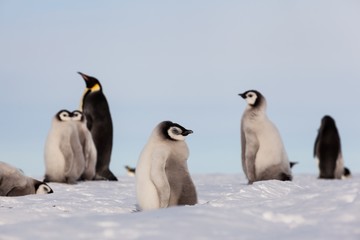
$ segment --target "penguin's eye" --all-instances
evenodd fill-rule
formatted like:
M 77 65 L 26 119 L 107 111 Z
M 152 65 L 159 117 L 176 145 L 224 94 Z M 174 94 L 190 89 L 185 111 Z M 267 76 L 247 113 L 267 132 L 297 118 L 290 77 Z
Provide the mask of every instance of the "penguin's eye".
M 180 135 L 181 133 L 181 131 L 177 128 L 173 128 L 172 131 L 172 133 L 176 135 Z
M 248 97 L 252 98 L 254 96 L 251 94 L 249 94 Z
M 60 112 L 58 116 L 59 120 L 63 121 L 67 121 L 71 119 L 70 116 L 70 114 L 69 113 L 64 111 L 65 112 Z
M 78 121 L 82 121 L 83 119 L 83 114 L 80 112 L 73 112 L 72 115 L 72 120 Z

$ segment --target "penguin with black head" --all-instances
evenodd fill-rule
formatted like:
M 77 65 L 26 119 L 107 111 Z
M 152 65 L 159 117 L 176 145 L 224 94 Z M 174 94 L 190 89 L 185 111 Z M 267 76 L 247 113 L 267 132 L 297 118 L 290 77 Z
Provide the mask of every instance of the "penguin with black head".
M 344 162 L 341 149 L 341 145 L 340 136 L 334 119 L 330 115 L 325 115 L 321 121 L 321 125 L 319 129 L 318 134 L 315 141 L 314 148 L 314 157 L 318 160 L 319 174 L 319 178 L 324 179 L 341 179 L 343 175 L 346 176 L 346 171 L 344 167 Z
M 80 110 L 85 114 L 87 121 L 87 126 L 91 134 L 96 147 L 97 152 L 96 173 L 95 180 L 103 180 L 118 181 L 114 174 L 110 171 L 109 167 L 111 158 L 113 139 L 113 125 L 109 105 L 103 91 L 102 86 L 98 79 L 88 75 L 78 72 L 85 81 L 86 87 L 82 98 Z
M 258 90 L 249 90 L 238 95 L 247 101 L 247 106 L 243 114 L 241 121 L 241 140 L 242 164 L 244 172 L 250 184 L 256 181 L 271 180 L 275 179 L 285 181 L 292 180 L 291 166 L 283 143 L 279 132 L 277 128 L 267 116 L 266 110 L 267 104 L 265 97 Z

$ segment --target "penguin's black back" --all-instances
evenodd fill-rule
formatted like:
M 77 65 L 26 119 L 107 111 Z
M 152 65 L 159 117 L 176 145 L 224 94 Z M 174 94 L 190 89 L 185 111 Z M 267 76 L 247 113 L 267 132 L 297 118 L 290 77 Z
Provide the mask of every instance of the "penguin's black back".
M 324 116 L 322 121 L 317 138 L 315 142 L 314 151 L 315 156 L 319 159 L 319 165 L 320 173 L 319 178 L 330 179 L 335 178 L 335 174 L 336 162 L 341 150 L 341 146 L 339 134 L 334 121 L 330 116 Z

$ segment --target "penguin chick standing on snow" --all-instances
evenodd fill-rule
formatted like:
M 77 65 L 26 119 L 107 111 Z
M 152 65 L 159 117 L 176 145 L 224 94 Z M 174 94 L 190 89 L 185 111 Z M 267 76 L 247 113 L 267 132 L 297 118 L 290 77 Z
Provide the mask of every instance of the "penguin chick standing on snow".
M 6 163 L 0 161 L 0 196 L 22 196 L 32 194 L 48 194 L 53 193 L 53 190 L 45 183 L 32 178 L 26 176 L 18 169 Z
M 82 100 L 80 109 L 86 117 L 87 122 L 87 126 L 91 134 L 96 147 L 97 152 L 96 173 L 95 180 L 110 180 L 117 181 L 117 179 L 111 171 L 110 172 L 109 166 L 111 158 L 111 154 L 113 141 L 113 128 L 111 116 L 108 103 L 102 89 L 100 82 L 95 78 L 79 72 L 79 73 L 83 78 L 86 84 L 86 88 Z
M 197 193 L 188 170 L 187 163 L 189 152 L 187 145 L 184 140 L 187 135 L 193 133 L 191 130 L 188 130 L 178 124 L 168 121 L 164 121 L 156 126 L 151 135 L 140 156 L 136 169 L 136 187 L 138 204 L 142 210 L 146 210 L 169 207 L 179 205 L 193 205 L 197 203 Z
M 341 143 L 340 138 L 334 119 L 327 115 L 322 118 L 320 127 L 314 146 L 314 157 L 318 160 L 319 174 L 319 178 L 326 179 L 341 179 L 345 172 L 343 159 L 341 149 Z
M 84 171 L 85 167 L 85 163 L 82 146 L 81 145 L 78 132 L 70 112 L 66 110 L 60 110 L 55 116 L 52 121 L 52 125 L 45 144 L 45 164 L 46 172 L 44 182 L 60 182 L 74 184 L 80 178 Z
M 238 95 L 246 100 L 248 104 L 243 114 L 241 121 L 241 134 L 242 156 L 242 166 L 245 174 L 250 184 L 256 181 L 276 179 L 274 180 L 292 180 L 292 175 L 289 162 L 280 134 L 275 126 L 268 118 L 266 114 L 266 99 L 261 93 L 255 90 L 250 90 Z
M 91 135 L 86 125 L 86 119 L 82 112 L 80 111 L 76 110 L 72 112 L 72 119 L 75 123 L 79 136 L 80 142 L 82 146 L 83 154 L 85 162 L 85 167 L 84 172 L 81 177 L 82 180 L 93 180 L 95 176 L 96 160 L 97 155 L 96 148 Z

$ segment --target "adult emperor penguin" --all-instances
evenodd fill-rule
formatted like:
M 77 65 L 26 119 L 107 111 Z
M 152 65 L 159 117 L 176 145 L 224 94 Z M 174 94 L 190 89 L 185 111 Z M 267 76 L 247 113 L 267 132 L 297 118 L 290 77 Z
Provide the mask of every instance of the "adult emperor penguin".
M 20 170 L 4 162 L 0 162 L 0 196 L 22 196 L 32 194 L 48 194 L 53 193 L 53 190 L 45 183 L 29 177 L 24 175 Z
M 186 129 L 178 124 L 169 121 L 165 121 L 158 124 L 153 131 L 140 156 L 136 169 L 136 184 L 137 198 L 139 206 L 142 210 L 148 210 L 179 205 L 193 205 L 197 203 L 197 193 L 188 170 L 187 163 L 189 152 L 187 145 L 184 140 L 187 135 L 194 132 Z
M 60 110 L 54 117 L 52 121 L 52 125 L 45 144 L 45 167 L 46 169 L 44 182 L 60 182 L 74 184 L 78 180 L 79 180 L 85 169 L 85 162 L 82 147 L 80 142 L 79 135 L 74 122 L 72 119 L 72 114 L 66 110 Z
M 96 169 L 96 163 L 97 153 L 95 145 L 92 138 L 91 134 L 86 125 L 86 119 L 82 112 L 77 110 L 76 110 L 72 112 L 72 119 L 75 123 L 78 132 L 81 145 L 82 146 L 83 154 L 85 162 L 85 167 L 84 172 L 81 177 L 82 180 L 93 180 L 95 176 L 96 172 L 95 167 Z
M 241 134 L 242 156 L 242 166 L 245 174 L 248 179 L 249 185 L 256 181 L 276 179 L 274 180 L 292 180 L 292 175 L 288 158 L 279 132 L 276 127 L 268 118 L 266 112 L 266 99 L 261 93 L 255 90 L 249 90 L 239 95 L 247 101 L 247 106 L 243 114 L 241 121 Z
M 339 134 L 337 129 L 336 124 L 333 118 L 325 114 L 321 121 L 321 125 L 319 129 L 318 134 L 315 141 L 314 148 L 314 157 L 318 160 L 319 174 L 319 178 L 326 179 L 341 179 L 345 172 L 344 165 L 341 148 L 341 143 Z
M 109 180 L 118 181 L 114 174 L 110 171 L 109 166 L 111 158 L 111 154 L 113 141 L 113 126 L 109 106 L 99 81 L 95 78 L 79 72 L 79 73 L 83 78 L 86 84 L 86 88 L 82 100 L 80 110 L 85 114 L 87 121 L 87 126 L 91 134 L 96 147 L 97 152 L 96 173 L 95 180 Z

